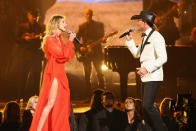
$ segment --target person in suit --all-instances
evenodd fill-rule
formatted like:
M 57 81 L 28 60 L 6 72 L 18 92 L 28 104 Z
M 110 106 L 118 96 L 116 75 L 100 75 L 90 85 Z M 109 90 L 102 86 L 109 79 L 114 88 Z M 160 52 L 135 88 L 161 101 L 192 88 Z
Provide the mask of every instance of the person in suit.
M 112 93 L 108 91 L 107 91 L 102 94 L 102 101 L 103 109 L 96 113 L 93 118 L 93 130 L 91 131 L 121 131 L 123 126 L 122 127 L 123 116 L 123 112 L 114 108 L 114 98 Z
M 156 131 L 167 131 L 167 128 L 162 120 L 159 112 L 153 105 L 154 102 L 156 97 L 157 91 L 161 84 L 163 80 L 163 64 L 167 62 L 167 54 L 166 50 L 165 41 L 162 35 L 152 27 L 154 27 L 154 20 L 156 16 L 153 12 L 148 12 L 150 11 L 142 10 L 139 15 L 135 15 L 131 17 L 131 20 L 138 20 L 138 21 L 140 25 L 140 29 L 139 30 L 143 31 L 142 35 L 143 39 L 140 45 L 137 48 L 131 34 L 130 32 L 126 37 L 126 44 L 128 48 L 133 55 L 133 56 L 137 58 L 141 57 L 140 58 L 141 67 L 137 68 L 136 67 L 137 73 L 141 78 L 143 93 L 143 100 L 144 116 L 144 120 Z
M 103 109 L 101 97 L 104 92 L 104 90 L 97 88 L 99 89 L 96 89 L 93 93 L 93 95 L 91 99 L 91 106 L 90 104 L 91 109 L 85 112 L 84 113 L 81 117 L 79 121 L 79 131 L 92 131 L 93 129 L 93 123 L 92 123 L 94 115 L 98 112 Z

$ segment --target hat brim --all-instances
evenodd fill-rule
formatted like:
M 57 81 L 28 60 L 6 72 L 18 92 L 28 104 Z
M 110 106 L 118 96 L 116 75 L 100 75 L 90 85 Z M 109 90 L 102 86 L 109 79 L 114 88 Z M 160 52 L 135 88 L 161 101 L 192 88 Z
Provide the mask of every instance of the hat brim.
M 140 15 L 135 15 L 131 17 L 131 20 L 142 19 L 142 16 Z

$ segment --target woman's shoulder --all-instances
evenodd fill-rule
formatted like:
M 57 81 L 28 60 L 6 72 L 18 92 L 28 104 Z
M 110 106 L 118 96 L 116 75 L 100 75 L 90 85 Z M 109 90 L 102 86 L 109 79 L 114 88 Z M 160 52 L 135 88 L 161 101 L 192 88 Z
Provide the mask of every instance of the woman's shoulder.
M 47 40 L 49 40 L 56 39 L 55 35 L 48 35 L 44 38 Z
M 49 36 L 45 36 L 44 40 L 46 43 L 46 45 L 52 43 L 54 43 L 56 41 L 56 37 L 52 35 L 47 35 Z

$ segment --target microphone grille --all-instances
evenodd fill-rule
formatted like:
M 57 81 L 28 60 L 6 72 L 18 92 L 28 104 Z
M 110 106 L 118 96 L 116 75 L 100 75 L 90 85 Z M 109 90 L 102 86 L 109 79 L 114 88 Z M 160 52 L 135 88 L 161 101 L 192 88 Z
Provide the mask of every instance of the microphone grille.
M 67 30 L 67 34 L 71 34 L 71 31 L 69 30 Z
M 132 26 L 131 31 L 134 31 L 135 29 L 135 27 L 133 27 Z

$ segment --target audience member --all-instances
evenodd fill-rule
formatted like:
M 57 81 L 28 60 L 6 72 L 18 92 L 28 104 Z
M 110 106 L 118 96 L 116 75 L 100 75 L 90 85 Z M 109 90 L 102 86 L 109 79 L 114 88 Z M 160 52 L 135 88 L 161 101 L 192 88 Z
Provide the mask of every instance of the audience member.
M 144 121 L 142 116 L 141 115 L 141 107 L 137 107 L 137 106 L 141 106 L 143 104 L 139 103 L 142 101 L 137 100 L 137 101 L 133 98 L 132 97 L 128 97 L 125 101 L 125 114 L 123 122 L 123 131 L 150 131 L 150 127 L 146 125 Z
M 0 112 L 0 124 L 1 126 L 2 118 L 2 112 Z
M 167 97 L 163 99 L 160 105 L 160 108 L 159 106 L 161 116 L 164 122 L 167 126 L 168 127 L 168 131 L 174 131 L 178 130 L 178 125 L 175 120 L 173 116 L 174 112 L 173 107 L 173 99 L 168 97 Z
M 175 120 L 178 124 L 179 128 L 179 131 L 189 131 L 193 129 L 194 125 L 193 123 L 196 121 L 194 121 L 195 117 L 194 118 L 195 114 L 195 107 L 193 102 L 192 95 L 191 93 L 186 93 L 188 94 L 177 94 L 177 99 L 175 105 L 175 109 L 174 116 Z
M 93 131 L 120 131 L 122 130 L 122 126 L 123 114 L 122 112 L 114 108 L 114 98 L 112 93 L 107 91 L 106 92 L 102 94 L 102 101 L 103 109 L 99 111 L 99 112 L 94 115 L 93 120 Z
M 135 105 L 137 106 L 135 106 L 138 113 L 138 118 L 142 120 L 144 120 L 143 113 L 143 101 L 142 100 L 137 98 L 138 99 L 134 99 L 135 101 Z
M 91 99 L 91 109 L 84 113 L 81 118 L 79 122 L 79 131 L 92 131 L 93 127 L 92 126 L 93 116 L 98 112 L 103 109 L 103 107 L 101 101 L 101 96 L 104 91 L 101 89 L 96 89 L 93 93 L 93 95 Z
M 70 103 L 70 107 L 71 109 L 69 118 L 70 130 L 71 131 L 78 131 L 78 123 L 77 123 L 75 118 L 76 118 L 73 111 L 73 107 L 71 101 Z
M 26 108 L 23 113 L 22 122 L 23 120 L 22 126 L 22 130 L 24 131 L 28 131 L 30 127 L 33 117 L 36 107 L 38 100 L 38 96 L 31 96 L 33 97 L 29 98 Z
M 20 128 L 20 108 L 18 104 L 15 101 L 11 101 L 7 103 L 4 109 L 3 114 L 3 120 L 2 124 L 0 128 L 0 131 L 18 131 Z

